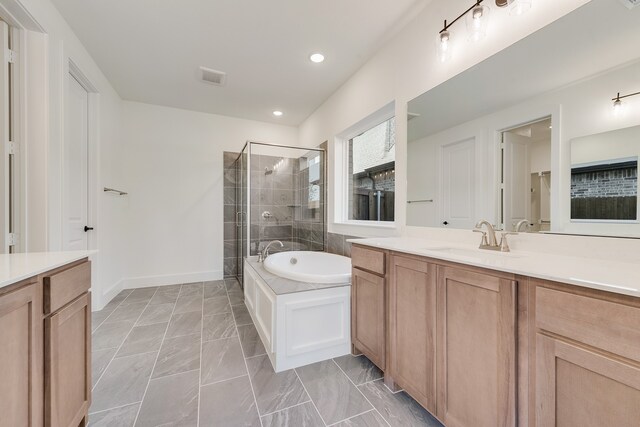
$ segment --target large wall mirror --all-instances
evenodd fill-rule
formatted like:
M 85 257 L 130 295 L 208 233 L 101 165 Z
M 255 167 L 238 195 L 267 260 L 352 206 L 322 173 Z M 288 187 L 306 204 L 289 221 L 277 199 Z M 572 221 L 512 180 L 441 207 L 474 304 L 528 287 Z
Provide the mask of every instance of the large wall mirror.
M 593 0 L 575 11 L 409 102 L 408 107 L 408 158 L 407 225 L 469 229 L 483 218 L 508 231 L 639 237 L 637 166 L 640 153 L 640 96 L 624 97 L 640 91 L 640 9 L 629 10 L 617 0 Z M 620 92 L 620 102 L 614 102 Z

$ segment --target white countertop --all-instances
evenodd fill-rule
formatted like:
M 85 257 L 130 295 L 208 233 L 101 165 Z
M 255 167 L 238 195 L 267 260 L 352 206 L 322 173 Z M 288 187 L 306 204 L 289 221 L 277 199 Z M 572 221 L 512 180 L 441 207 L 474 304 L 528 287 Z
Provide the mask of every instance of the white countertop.
M 640 297 L 640 267 L 637 263 L 617 261 L 534 252 L 528 252 L 519 250 L 506 253 L 478 249 L 478 247 L 428 239 L 406 238 L 372 238 L 368 239 L 351 239 L 347 241 L 357 244 L 444 260 L 494 270 L 554 281 L 636 297 Z
M 50 252 L 28 253 L 6 254 L 0 255 L 0 288 L 2 288 L 39 274 L 65 265 L 70 263 L 90 256 L 98 251 L 68 251 L 66 252 Z

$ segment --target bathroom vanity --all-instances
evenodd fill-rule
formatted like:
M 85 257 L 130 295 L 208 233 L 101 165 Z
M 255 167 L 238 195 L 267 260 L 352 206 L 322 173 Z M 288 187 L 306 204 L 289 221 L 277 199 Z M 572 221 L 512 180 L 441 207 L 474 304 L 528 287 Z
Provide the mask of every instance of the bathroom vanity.
M 91 399 L 91 266 L 87 252 L 68 252 L 0 255 L 0 427 L 15 427 L 24 426 L 37 427 L 70 427 L 85 426 Z
M 443 246 L 414 239 L 356 239 L 352 249 L 352 340 L 354 353 L 362 353 L 384 371 L 386 385 L 393 390 L 403 389 L 447 426 L 605 426 L 638 426 L 640 421 L 640 284 L 636 266 L 601 263 L 590 268 L 600 270 L 600 276 L 589 274 L 589 259 L 537 254 L 505 254 L 469 248 Z M 575 272 L 584 271 L 593 281 L 578 280 Z

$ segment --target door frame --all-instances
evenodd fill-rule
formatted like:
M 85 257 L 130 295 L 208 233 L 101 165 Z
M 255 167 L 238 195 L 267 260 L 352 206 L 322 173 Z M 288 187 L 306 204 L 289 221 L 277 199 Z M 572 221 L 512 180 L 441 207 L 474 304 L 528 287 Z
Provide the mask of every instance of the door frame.
M 99 140 L 99 93 L 96 87 L 70 56 L 65 63 L 65 69 L 63 74 L 64 84 L 62 124 L 63 131 L 62 146 L 60 152 L 60 159 L 61 171 L 65 168 L 64 145 L 66 141 L 65 127 L 66 123 L 66 105 L 68 90 L 68 76 L 74 78 L 87 92 L 88 98 L 87 121 L 87 219 L 88 225 L 95 228 L 93 232 L 87 234 L 87 249 L 92 250 L 97 248 L 99 228 L 98 207 L 98 197 L 99 191 L 98 172 L 99 164 L 98 160 Z M 60 222 L 61 238 L 60 245 L 64 245 L 64 204 L 66 188 L 64 188 L 64 181 L 61 181 L 61 209 Z

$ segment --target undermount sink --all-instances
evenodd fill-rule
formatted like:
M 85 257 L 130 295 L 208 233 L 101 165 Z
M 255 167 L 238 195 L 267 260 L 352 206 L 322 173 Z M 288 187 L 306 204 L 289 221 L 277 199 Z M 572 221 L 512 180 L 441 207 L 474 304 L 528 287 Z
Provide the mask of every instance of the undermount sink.
M 425 247 L 424 250 L 440 252 L 466 257 L 471 257 L 479 259 L 485 258 L 521 258 L 524 256 L 508 252 L 494 251 L 482 249 L 470 249 L 455 247 Z

